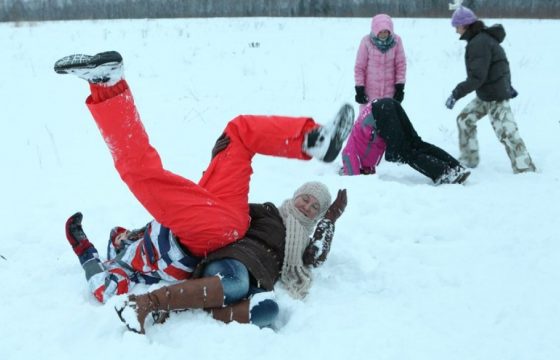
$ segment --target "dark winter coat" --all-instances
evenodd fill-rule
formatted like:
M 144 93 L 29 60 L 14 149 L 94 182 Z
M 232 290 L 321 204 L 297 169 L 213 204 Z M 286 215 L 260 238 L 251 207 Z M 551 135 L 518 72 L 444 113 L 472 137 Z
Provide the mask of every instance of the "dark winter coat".
M 467 41 L 465 57 L 467 72 L 467 79 L 457 85 L 453 92 L 454 99 L 459 99 L 465 96 L 472 91 L 476 91 L 477 96 L 484 101 L 503 101 L 511 98 L 511 84 L 509 63 L 504 50 L 500 44 L 504 39 L 506 34 L 502 25 L 498 24 L 488 28 L 482 22 L 478 21 L 471 25 L 460 38 Z
M 244 238 L 211 253 L 198 264 L 192 276 L 194 278 L 201 277 L 204 268 L 209 262 L 226 258 L 232 258 L 244 263 L 252 277 L 251 279 L 254 285 L 268 291 L 272 290 L 279 277 L 283 266 L 286 231 L 284 223 L 277 208 L 274 204 L 268 202 L 263 204 L 249 204 L 251 220 L 250 226 Z M 317 267 L 326 260 L 334 234 L 334 223 L 324 217 L 318 222 L 310 243 L 305 250 L 303 256 L 303 265 Z
M 199 277 L 205 265 L 209 262 L 225 258 L 232 258 L 238 260 L 244 264 L 251 274 L 256 285 L 266 290 L 272 290 L 275 283 L 278 279 L 283 265 L 286 230 L 282 219 L 276 206 L 271 203 L 266 203 L 262 204 L 250 204 L 250 208 L 251 224 L 244 238 L 223 248 L 213 252 L 201 261 L 195 271 L 192 277 Z

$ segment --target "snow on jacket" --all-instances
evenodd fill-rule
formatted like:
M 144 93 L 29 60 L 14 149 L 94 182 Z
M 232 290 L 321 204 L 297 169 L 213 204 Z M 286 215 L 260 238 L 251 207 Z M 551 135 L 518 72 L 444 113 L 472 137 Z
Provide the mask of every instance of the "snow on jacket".
M 354 125 L 345 147 L 342 152 L 343 170 L 343 175 L 360 175 L 360 169 L 369 169 L 374 171 L 382 158 L 386 148 L 386 142 L 377 134 L 377 124 L 372 115 L 372 108 L 371 103 L 367 106 L 363 106 L 357 120 Z
M 385 14 L 380 14 L 372 17 L 371 28 L 371 33 L 363 37 L 358 50 L 354 69 L 355 81 L 355 86 L 365 86 L 366 93 L 370 101 L 377 98 L 393 97 L 395 92 L 395 84 L 400 83 L 404 84 L 406 80 L 406 58 L 401 38 L 393 32 L 393 23 L 391 17 Z M 376 47 L 372 40 L 371 35 L 376 36 L 381 30 L 389 30 L 395 41 L 395 46 L 383 53 Z
M 453 92 L 455 99 L 459 99 L 465 96 L 472 91 L 476 91 L 477 97 L 484 101 L 503 101 L 511 98 L 511 84 L 509 63 L 504 50 L 500 44 L 505 39 L 505 31 L 502 25 L 498 24 L 487 28 L 480 21 L 477 26 L 471 26 L 460 38 L 467 41 L 465 56 L 465 60 L 467 71 L 467 79 L 457 85 Z

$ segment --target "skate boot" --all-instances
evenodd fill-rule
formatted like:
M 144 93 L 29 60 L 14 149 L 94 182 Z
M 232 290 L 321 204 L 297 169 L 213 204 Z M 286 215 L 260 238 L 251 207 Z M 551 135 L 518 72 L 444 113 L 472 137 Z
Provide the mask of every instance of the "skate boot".
M 318 127 L 310 131 L 306 136 L 303 146 L 303 150 L 307 154 L 325 162 L 331 162 L 335 160 L 342 148 L 344 142 L 350 133 L 354 120 L 354 111 L 352 106 L 348 104 L 344 104 L 340 109 L 331 124 Z
M 91 83 L 98 84 L 103 84 L 109 86 L 113 85 L 123 78 L 123 60 L 121 55 L 115 51 L 107 51 L 92 56 L 81 54 L 76 54 L 67 56 L 57 61 L 54 66 L 54 71 L 60 74 L 73 74 Z

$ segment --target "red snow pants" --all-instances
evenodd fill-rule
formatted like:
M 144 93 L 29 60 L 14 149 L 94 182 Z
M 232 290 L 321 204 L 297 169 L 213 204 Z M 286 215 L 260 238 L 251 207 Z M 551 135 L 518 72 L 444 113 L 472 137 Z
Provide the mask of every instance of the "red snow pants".
M 309 156 L 302 152 L 302 145 L 306 133 L 317 126 L 312 118 L 302 117 L 263 116 L 241 115 L 230 121 L 224 131 L 231 140 L 227 148 L 214 157 L 198 184 L 164 169 L 158 152 L 151 145 L 140 119 L 131 93 L 128 89 L 118 95 L 96 104 L 91 96 L 85 101 L 112 155 L 116 169 L 133 194 L 156 221 L 167 227 L 178 237 L 181 244 L 195 256 L 204 256 L 208 253 L 236 241 L 244 236 L 250 223 L 248 204 L 249 183 L 252 172 L 251 161 L 255 153 L 308 160 Z

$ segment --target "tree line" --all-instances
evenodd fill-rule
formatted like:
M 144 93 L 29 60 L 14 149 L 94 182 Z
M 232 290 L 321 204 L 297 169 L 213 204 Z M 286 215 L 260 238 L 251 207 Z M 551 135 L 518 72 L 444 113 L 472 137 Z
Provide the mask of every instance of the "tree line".
M 0 22 L 62 20 L 101 19 L 144 18 L 231 17 L 369 17 L 379 13 L 387 13 L 394 17 L 449 17 L 448 0 L 0 0 Z M 481 18 L 560 18 L 560 0 L 464 0 L 463 4 L 473 9 Z

